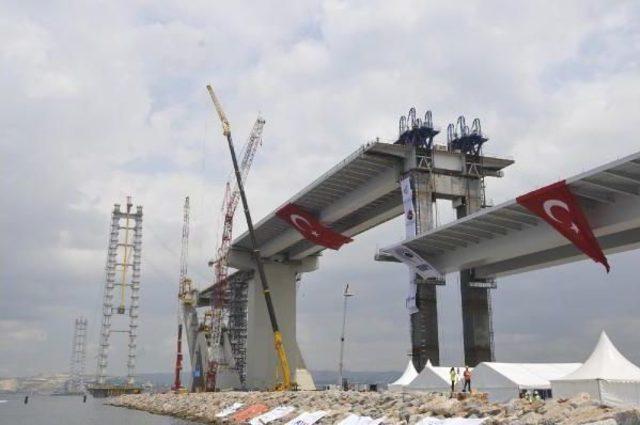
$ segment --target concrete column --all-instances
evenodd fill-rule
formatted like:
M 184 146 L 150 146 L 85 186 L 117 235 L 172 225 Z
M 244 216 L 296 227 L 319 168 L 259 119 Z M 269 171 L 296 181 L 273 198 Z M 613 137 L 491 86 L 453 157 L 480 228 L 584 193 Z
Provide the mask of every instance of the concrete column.
M 419 311 L 410 315 L 411 333 L 411 342 L 412 346 L 411 353 L 414 366 L 418 372 L 422 371 L 429 359 L 433 365 L 439 365 L 439 350 L 437 304 L 437 294 L 436 285 L 425 282 L 416 276 L 417 287 L 416 302 Z M 415 234 L 424 233 L 434 227 L 433 206 L 433 195 L 431 173 L 414 171 L 411 174 L 414 193 L 414 207 L 416 215 L 416 225 Z M 408 234 L 407 237 L 414 236 Z
M 473 269 L 465 269 L 460 271 L 460 283 L 462 310 L 465 364 L 472 367 L 484 361 L 495 361 L 490 289 L 471 287 L 469 283 L 473 276 Z M 467 196 L 462 199 L 460 204 L 456 207 L 456 211 L 458 219 L 481 209 L 481 189 L 479 180 L 468 180 Z
M 248 297 L 247 344 L 247 389 L 262 389 L 273 388 L 281 379 L 278 359 L 274 347 L 273 334 L 258 273 L 254 273 L 254 278 L 249 281 Z M 296 334 L 296 278 L 298 273 L 309 271 L 317 268 L 317 260 L 314 256 L 304 260 L 308 264 L 294 264 L 266 263 L 265 270 L 279 326 L 282 336 L 292 376 L 308 374 L 297 343 Z

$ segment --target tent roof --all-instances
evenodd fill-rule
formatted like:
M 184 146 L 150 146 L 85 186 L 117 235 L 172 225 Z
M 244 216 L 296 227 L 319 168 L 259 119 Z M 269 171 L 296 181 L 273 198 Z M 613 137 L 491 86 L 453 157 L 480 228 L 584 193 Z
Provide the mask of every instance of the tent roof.
M 484 362 L 482 364 L 498 373 L 521 388 L 548 388 L 551 380 L 557 379 L 578 369 L 581 365 L 580 363 L 512 363 Z
M 588 380 L 600 379 L 611 380 L 640 381 L 640 368 L 633 364 L 622 355 L 612 343 L 604 331 L 603 331 L 595 348 L 592 353 L 582 366 L 571 373 L 555 380 L 565 381 Z
M 397 386 L 400 385 L 404 386 L 409 384 L 419 375 L 415 368 L 411 359 L 408 364 L 400 378 L 388 385 L 392 386 L 395 385 Z
M 408 386 L 408 388 L 413 389 L 431 388 L 444 386 L 447 387 L 450 385 L 450 367 L 438 366 L 433 366 L 430 361 L 429 361 L 425 367 L 420 373 Z

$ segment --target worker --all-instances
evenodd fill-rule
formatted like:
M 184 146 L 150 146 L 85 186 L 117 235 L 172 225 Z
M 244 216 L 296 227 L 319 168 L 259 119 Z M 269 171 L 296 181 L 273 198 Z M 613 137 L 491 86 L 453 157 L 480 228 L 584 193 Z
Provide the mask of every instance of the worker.
M 455 384 L 458 378 L 458 375 L 454 367 L 451 367 L 450 372 L 451 389 L 452 397 L 455 390 Z
M 533 401 L 540 401 L 541 399 L 541 397 L 537 390 L 534 390 L 533 393 Z
M 463 374 L 464 380 L 464 385 L 463 392 L 466 392 L 467 388 L 470 393 L 471 391 L 471 377 L 472 375 L 470 370 L 468 366 L 465 366 L 465 369 Z

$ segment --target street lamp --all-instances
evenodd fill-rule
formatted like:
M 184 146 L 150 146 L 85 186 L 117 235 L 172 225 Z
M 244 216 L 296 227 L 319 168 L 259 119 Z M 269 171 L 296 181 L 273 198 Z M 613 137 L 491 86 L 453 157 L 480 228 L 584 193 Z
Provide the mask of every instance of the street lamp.
M 347 305 L 347 301 L 349 297 L 353 296 L 353 294 L 349 292 L 349 284 L 346 284 L 345 289 L 343 294 L 344 300 L 343 308 L 343 312 L 342 331 L 340 341 L 340 350 L 339 373 L 339 380 L 338 385 L 344 389 L 343 376 L 343 367 L 344 347 L 345 335 L 346 321 Z

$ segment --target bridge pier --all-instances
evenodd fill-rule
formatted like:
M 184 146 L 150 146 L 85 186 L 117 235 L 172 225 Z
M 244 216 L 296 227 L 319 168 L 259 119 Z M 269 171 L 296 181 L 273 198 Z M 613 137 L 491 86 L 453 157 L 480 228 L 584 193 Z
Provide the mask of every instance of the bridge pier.
M 460 273 L 460 284 L 462 311 L 463 327 L 464 354 L 465 364 L 473 367 L 482 362 L 495 361 L 494 349 L 493 330 L 490 288 L 473 286 L 474 276 L 474 269 L 462 269 Z M 468 181 L 468 194 L 459 200 L 459 204 L 455 205 L 457 218 L 462 218 L 481 209 L 482 207 L 481 186 L 479 180 Z
M 410 314 L 411 354 L 412 361 L 416 371 L 421 372 L 429 360 L 435 366 L 439 366 L 439 347 L 437 301 L 437 286 L 427 282 L 415 275 L 409 278 L 414 279 L 416 286 L 416 312 Z M 413 170 L 409 174 L 414 195 L 413 204 L 415 215 L 415 220 L 413 228 L 406 227 L 406 237 L 410 238 L 416 235 L 432 229 L 434 225 L 433 208 L 433 193 L 431 187 L 431 174 L 423 171 Z
M 266 261 L 265 271 L 271 292 L 279 327 L 282 334 L 292 376 L 301 389 L 314 389 L 313 381 L 302 357 L 296 338 L 296 283 L 300 274 L 316 270 L 318 266 L 318 256 L 311 256 L 299 261 L 285 262 Z M 246 371 L 246 385 L 248 390 L 273 388 L 280 381 L 278 360 L 274 347 L 273 333 L 268 317 L 267 307 L 258 273 L 253 273 L 253 277 L 248 281 L 246 350 L 247 354 Z M 253 262 L 246 253 L 231 252 L 230 265 L 242 269 L 253 269 Z

